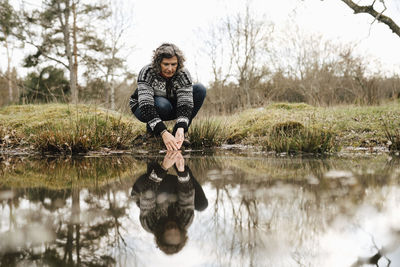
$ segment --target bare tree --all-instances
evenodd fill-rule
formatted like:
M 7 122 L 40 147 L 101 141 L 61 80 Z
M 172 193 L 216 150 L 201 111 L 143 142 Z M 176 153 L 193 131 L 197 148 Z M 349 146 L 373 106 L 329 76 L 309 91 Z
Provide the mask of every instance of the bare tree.
M 12 57 L 11 50 L 12 50 L 10 42 L 10 36 L 14 35 L 14 32 L 17 26 L 16 14 L 12 6 L 10 5 L 8 0 L 1 0 L 0 3 L 0 43 L 3 43 L 6 50 L 7 64 L 7 73 L 6 71 L 8 87 L 9 95 L 9 102 L 13 102 L 13 92 L 12 81 L 11 64 Z
M 210 28 L 208 33 L 205 34 L 209 36 L 207 36 L 202 39 L 205 40 L 205 47 L 204 51 L 209 58 L 211 62 L 211 66 L 213 77 L 212 83 L 215 85 L 225 86 L 228 80 L 232 75 L 232 68 L 233 58 L 230 56 L 228 56 L 228 52 L 224 46 L 224 41 L 225 30 L 224 25 L 212 25 Z
M 239 13 L 232 19 L 228 18 L 225 22 L 224 26 L 228 35 L 228 40 L 230 48 L 230 52 L 233 60 L 239 86 L 244 92 L 246 96 L 246 103 L 249 108 L 251 105 L 250 92 L 262 78 L 268 74 L 268 71 L 264 64 L 260 64 L 263 60 L 263 53 L 267 51 L 267 44 L 273 31 L 273 24 L 267 25 L 264 21 L 255 19 L 251 11 L 250 4 L 251 3 L 247 2 L 244 14 Z
M 268 50 L 268 46 L 274 27 L 263 19 L 259 19 L 251 8 L 250 1 L 246 1 L 245 7 L 243 11 L 227 17 L 218 24 L 212 26 L 206 42 L 207 51 L 207 55 L 211 61 L 212 70 L 214 81 L 212 81 L 212 88 L 219 90 L 224 90 L 228 87 L 239 91 L 234 96 L 235 105 L 243 107 L 250 107 L 254 98 L 251 91 L 265 78 L 269 71 L 266 66 Z M 220 96 L 223 101 L 230 97 L 226 92 Z M 238 88 L 232 88 L 233 85 Z
M 383 7 L 382 11 L 378 12 L 375 6 L 377 1 L 375 0 L 371 0 L 372 3 L 370 5 L 366 5 L 362 6 L 355 3 L 354 1 L 350 0 L 340 0 L 343 2 L 353 10 L 355 14 L 361 13 L 365 13 L 371 15 L 374 19 L 387 25 L 392 31 L 394 33 L 400 37 L 400 27 L 389 17 L 383 14 L 387 9 L 386 5 L 384 0 L 380 0 L 377 2 L 381 3 L 382 7 Z
M 118 82 L 117 78 L 125 75 L 124 70 L 126 66 L 124 65 L 127 55 L 133 48 L 124 41 L 128 39 L 132 26 L 132 21 L 131 17 L 133 8 L 131 2 L 121 1 L 108 1 L 108 5 L 110 8 L 111 14 L 106 21 L 105 31 L 99 34 L 104 41 L 107 47 L 107 53 L 105 53 L 99 57 L 95 57 L 91 56 L 85 57 L 88 67 L 85 76 L 89 79 L 100 79 L 104 81 L 106 88 L 105 96 L 106 102 L 110 104 L 110 108 L 114 110 L 116 109 L 116 91 Z M 124 80 L 127 77 L 123 77 Z

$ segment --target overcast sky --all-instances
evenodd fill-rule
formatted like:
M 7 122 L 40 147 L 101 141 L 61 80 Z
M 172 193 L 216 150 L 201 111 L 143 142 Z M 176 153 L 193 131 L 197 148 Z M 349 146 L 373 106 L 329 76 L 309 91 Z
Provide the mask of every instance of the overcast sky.
M 187 66 L 194 77 L 206 84 L 210 78 L 210 65 L 206 58 L 199 52 L 202 46 L 200 31 L 206 31 L 210 24 L 218 22 L 220 19 L 243 10 L 245 1 L 241 0 L 145 0 L 126 0 L 132 8 L 127 8 L 132 27 L 126 42 L 135 47 L 127 56 L 129 68 L 137 73 L 143 65 L 148 64 L 151 59 L 152 51 L 163 42 L 173 42 L 181 48 L 187 57 Z M 364 53 L 367 57 L 371 55 L 382 61 L 382 69 L 400 74 L 400 38 L 391 32 L 387 26 L 376 22 L 371 26 L 373 18 L 366 14 L 353 14 L 352 10 L 339 0 L 283 0 L 253 0 L 252 4 L 257 15 L 262 15 L 279 27 L 290 21 L 297 24 L 303 31 L 310 33 L 321 34 L 327 38 L 344 42 L 356 42 L 360 53 Z M 388 9 L 385 13 L 393 18 L 400 25 L 400 0 L 385 0 Z M 41 1 L 35 0 L 26 0 L 27 4 L 40 6 Z M 5 70 L 5 60 L 1 60 L 2 70 Z M 372 0 L 362 0 L 359 4 L 366 4 Z M 1 57 L 5 55 L 4 49 L 1 49 Z M 19 58 L 18 53 L 14 52 L 15 59 Z M 15 66 L 21 62 L 13 62 Z
M 174 42 L 180 46 L 187 56 L 188 66 L 200 79 L 206 82 L 209 78 L 209 65 L 199 53 L 199 29 L 206 29 L 209 24 L 243 9 L 245 0 L 205 0 L 199 1 L 177 0 L 163 1 L 157 0 L 135 1 L 134 15 L 135 27 L 137 35 L 135 41 L 137 48 L 130 59 L 132 66 L 136 69 L 150 60 L 152 50 L 164 41 Z M 379 59 L 383 64 L 383 68 L 399 73 L 400 65 L 400 38 L 391 32 L 387 26 L 380 23 L 374 23 L 371 27 L 372 17 L 365 14 L 354 15 L 352 10 L 339 0 L 327 0 L 323 1 L 317 0 L 253 0 L 252 4 L 260 15 L 264 14 L 266 19 L 273 21 L 277 26 L 282 25 L 288 21 L 290 17 L 296 21 L 301 29 L 310 33 L 322 34 L 328 38 L 345 42 L 357 42 L 361 53 L 370 54 Z M 391 15 L 396 22 L 400 23 L 400 0 L 386 0 L 388 9 L 385 14 Z M 365 4 L 371 1 L 364 1 Z

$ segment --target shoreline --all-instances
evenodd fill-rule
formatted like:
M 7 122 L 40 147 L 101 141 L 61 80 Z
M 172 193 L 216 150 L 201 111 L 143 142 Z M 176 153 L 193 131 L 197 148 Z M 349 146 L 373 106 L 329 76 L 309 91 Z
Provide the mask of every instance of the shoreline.
M 390 153 L 400 151 L 400 101 L 395 101 L 377 106 L 357 106 L 315 107 L 302 103 L 272 103 L 263 107 L 245 110 L 237 114 L 225 116 L 199 117 L 192 124 L 189 131 L 189 138 L 192 144 L 189 150 L 227 150 L 232 149 L 260 151 L 265 154 L 279 154 L 285 152 L 289 154 L 328 154 L 346 152 Z M 100 155 L 140 153 L 145 154 L 165 150 L 163 143 L 159 137 L 146 139 L 144 124 L 127 115 L 95 106 L 59 104 L 42 104 L 38 105 L 9 106 L 0 109 L 0 154 L 77 155 L 102 154 Z M 172 125 L 167 123 L 167 128 Z

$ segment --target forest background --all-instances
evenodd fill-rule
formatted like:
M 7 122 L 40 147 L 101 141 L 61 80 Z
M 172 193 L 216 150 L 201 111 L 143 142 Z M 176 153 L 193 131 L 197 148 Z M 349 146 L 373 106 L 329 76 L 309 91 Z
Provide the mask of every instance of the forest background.
M 174 42 L 186 53 L 188 67 L 195 81 L 204 83 L 208 89 L 208 96 L 201 115 L 220 114 L 225 115 L 275 102 L 301 102 L 316 106 L 331 106 L 344 104 L 375 105 L 399 98 L 400 92 L 400 56 L 398 52 L 400 45 L 399 25 L 400 3 L 394 0 L 379 1 L 365 0 L 356 2 L 345 0 L 315 1 L 285 1 L 284 5 L 278 1 L 206 1 L 202 4 L 176 0 L 167 4 L 157 1 L 148 1 L 147 6 L 139 1 L 100 1 L 66 0 L 20 1 L 0 0 L 0 6 L 0 105 L 40 103 L 87 103 L 129 113 L 128 102 L 130 96 L 136 87 L 136 76 L 142 66 L 150 62 L 152 51 L 163 42 Z M 365 9 L 357 11 L 352 4 Z M 321 25 L 319 30 L 308 25 Z

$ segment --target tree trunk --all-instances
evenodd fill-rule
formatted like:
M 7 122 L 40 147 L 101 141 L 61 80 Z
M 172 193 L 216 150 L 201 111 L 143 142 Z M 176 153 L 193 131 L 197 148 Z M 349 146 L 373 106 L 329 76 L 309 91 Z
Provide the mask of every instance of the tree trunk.
M 63 31 L 64 42 L 66 55 L 68 59 L 68 65 L 70 82 L 71 98 L 71 102 L 73 103 L 77 103 L 78 101 L 77 86 L 77 76 L 74 70 L 74 62 L 72 53 L 71 49 L 70 34 L 69 20 L 70 10 L 69 1 L 65 1 L 64 21 L 63 19 L 60 5 L 58 4 L 59 10 L 60 8 L 59 18 Z
M 13 93 L 12 82 L 11 65 L 11 58 L 10 54 L 9 49 L 7 38 L 9 36 L 5 35 L 5 45 L 7 57 L 7 77 L 8 83 L 9 97 L 9 101 L 10 103 L 13 102 Z M 5 30 L 4 33 L 6 33 Z
M 79 89 L 77 80 L 78 74 L 78 67 L 77 48 L 77 40 L 76 31 L 77 33 L 76 20 L 77 16 L 76 15 L 76 4 L 74 1 L 72 5 L 73 19 L 73 57 L 74 55 L 73 70 L 75 79 L 76 89 L 76 98 L 78 101 L 79 97 Z
M 114 110 L 115 110 L 115 90 L 114 83 L 114 79 L 112 76 L 110 87 L 111 85 L 111 109 Z

